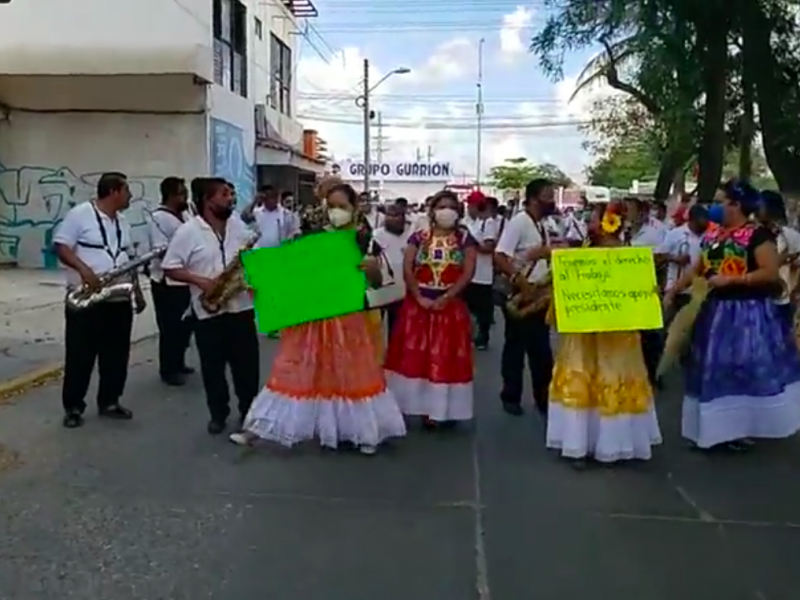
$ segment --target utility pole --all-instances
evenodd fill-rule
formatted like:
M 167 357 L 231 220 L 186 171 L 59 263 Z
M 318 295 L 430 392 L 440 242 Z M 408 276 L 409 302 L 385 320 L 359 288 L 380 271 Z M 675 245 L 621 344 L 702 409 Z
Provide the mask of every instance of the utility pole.
M 422 153 L 420 148 L 418 146 L 416 149 L 416 162 L 418 163 L 422 162 Z
M 376 118 L 377 122 L 377 135 L 375 139 L 376 144 L 375 148 L 376 160 L 378 164 L 382 164 L 383 160 L 384 154 L 387 149 L 383 142 L 387 139 L 383 134 L 383 120 L 381 112 L 377 112 Z
M 482 137 L 483 115 L 484 108 L 483 99 L 483 49 L 485 42 L 485 38 L 480 38 L 478 48 L 478 63 L 477 86 L 476 119 L 476 132 L 477 136 L 476 145 L 476 186 L 479 191 L 481 187 L 482 155 Z
M 432 146 L 429 145 L 427 148 L 427 164 L 432 164 L 433 152 Z
M 371 118 L 370 103 L 369 60 L 365 58 L 363 61 L 363 129 L 364 175 L 363 180 L 364 192 L 370 194 L 371 149 L 370 122 Z

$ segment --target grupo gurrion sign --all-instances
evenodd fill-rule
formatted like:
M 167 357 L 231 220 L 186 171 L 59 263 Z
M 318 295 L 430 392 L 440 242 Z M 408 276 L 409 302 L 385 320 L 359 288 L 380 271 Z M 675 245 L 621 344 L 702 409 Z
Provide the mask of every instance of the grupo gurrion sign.
M 370 164 L 370 177 L 375 179 L 389 181 L 439 181 L 446 182 L 451 179 L 451 164 L 444 162 L 377 162 Z M 341 166 L 342 175 L 348 179 L 359 179 L 364 177 L 365 169 L 363 162 L 347 162 Z

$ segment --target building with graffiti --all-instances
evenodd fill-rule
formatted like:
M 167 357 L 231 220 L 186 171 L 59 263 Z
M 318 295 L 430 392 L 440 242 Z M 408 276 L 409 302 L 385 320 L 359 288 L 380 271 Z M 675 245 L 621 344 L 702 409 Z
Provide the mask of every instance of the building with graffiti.
M 93 198 L 96 179 L 104 171 L 122 171 L 129 175 L 133 201 L 127 215 L 134 227 L 134 241 L 143 241 L 148 215 L 158 202 L 158 184 L 164 176 L 217 175 L 234 182 L 243 202 L 252 198 L 258 182 L 268 180 L 270 163 L 258 165 L 257 146 L 278 147 L 296 173 L 321 167 L 315 157 L 305 157 L 302 126 L 295 120 L 293 81 L 290 74 L 298 21 L 317 14 L 309 0 L 269 3 L 256 0 L 183 0 L 179 3 L 151 0 L 123 3 L 94 0 L 39 0 L 0 5 L 0 262 L 27 267 L 58 268 L 50 247 L 54 230 L 70 207 Z M 265 161 L 275 156 L 261 152 Z

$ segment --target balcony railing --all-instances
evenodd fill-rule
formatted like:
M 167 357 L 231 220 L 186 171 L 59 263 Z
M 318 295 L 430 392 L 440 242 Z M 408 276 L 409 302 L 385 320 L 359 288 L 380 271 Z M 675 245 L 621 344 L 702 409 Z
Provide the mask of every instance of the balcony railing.
M 283 3 L 286 8 L 294 17 L 301 18 L 313 18 L 318 16 L 318 10 L 311 0 L 283 0 Z

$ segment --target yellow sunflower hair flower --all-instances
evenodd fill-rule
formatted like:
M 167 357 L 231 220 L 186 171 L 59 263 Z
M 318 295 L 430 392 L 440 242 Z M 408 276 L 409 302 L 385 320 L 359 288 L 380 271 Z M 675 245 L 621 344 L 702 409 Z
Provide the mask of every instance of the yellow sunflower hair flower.
M 616 233 L 622 225 L 622 220 L 620 216 L 611 211 L 607 210 L 604 215 L 601 222 L 601 227 L 604 232 L 610 234 Z

